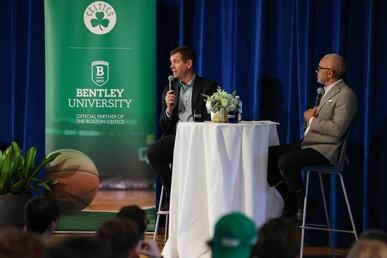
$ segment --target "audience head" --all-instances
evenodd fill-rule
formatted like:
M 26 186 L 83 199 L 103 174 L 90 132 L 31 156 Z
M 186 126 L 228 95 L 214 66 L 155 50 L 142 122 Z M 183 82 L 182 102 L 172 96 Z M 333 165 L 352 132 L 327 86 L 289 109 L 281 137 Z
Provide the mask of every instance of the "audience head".
M 40 258 L 44 255 L 45 245 L 41 237 L 36 235 L 25 232 L 14 230 L 10 230 L 0 233 L 0 257 L 13 258 Z
M 375 229 L 371 229 L 363 233 L 360 237 L 360 239 L 373 240 L 378 240 L 386 244 L 387 244 L 387 233 L 383 231 Z
M 360 240 L 355 243 L 350 250 L 347 256 L 347 258 L 387 258 L 387 245 L 381 241 L 377 240 L 360 239 Z
M 129 258 L 138 256 L 136 250 L 138 242 L 139 243 L 141 235 L 136 224 L 128 219 L 114 218 L 104 223 L 97 231 L 97 238 L 106 243 L 115 258 Z
M 45 196 L 37 197 L 31 199 L 26 203 L 24 211 L 25 226 L 26 230 L 32 232 L 40 234 L 51 233 L 55 229 L 56 223 L 59 213 L 58 208 L 54 200 L 50 198 Z
M 92 237 L 68 237 L 53 244 L 47 248 L 44 258 L 105 258 L 110 257 L 107 252 L 104 248 L 106 243 L 101 242 L 97 239 Z
M 219 219 L 215 226 L 214 235 L 213 239 L 208 243 L 211 247 L 212 251 L 212 258 L 246 258 L 250 257 L 251 251 L 256 241 L 256 227 L 253 221 L 241 213 L 235 212 L 226 215 Z
M 144 234 L 147 226 L 149 224 L 149 220 L 147 219 L 146 212 L 138 206 L 136 205 L 129 205 L 131 206 L 126 206 L 121 208 L 116 216 L 117 218 L 130 219 L 131 221 L 136 223 L 140 234 Z
M 271 219 L 261 227 L 258 231 L 258 240 L 253 250 L 253 256 L 261 258 L 292 258 L 296 257 L 299 253 L 300 243 L 300 236 L 298 232 L 297 228 L 293 223 L 286 219 L 279 217 L 280 218 Z

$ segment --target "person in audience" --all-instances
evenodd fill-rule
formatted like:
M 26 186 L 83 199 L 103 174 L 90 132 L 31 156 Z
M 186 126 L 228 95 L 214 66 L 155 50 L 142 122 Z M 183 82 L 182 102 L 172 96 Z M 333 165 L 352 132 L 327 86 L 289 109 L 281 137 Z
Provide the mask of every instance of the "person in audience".
M 374 240 L 378 240 L 386 244 L 387 244 L 387 233 L 383 231 L 376 229 L 370 229 L 372 230 L 368 230 L 362 233 L 359 238 L 361 239 Z
M 253 249 L 252 257 L 261 258 L 293 258 L 298 257 L 299 253 L 300 243 L 300 236 L 296 226 L 289 220 L 282 217 L 278 217 L 270 220 L 261 227 L 258 231 L 258 240 L 256 244 Z
M 285 205 L 283 213 L 284 217 L 294 217 L 295 222 L 300 223 L 303 218 L 304 184 L 301 175 L 301 171 L 303 167 L 313 165 L 324 165 L 335 164 L 338 160 L 340 149 L 344 136 L 352 121 L 357 110 L 357 102 L 356 97 L 351 88 L 347 86 L 343 79 L 343 75 L 345 71 L 345 62 L 343 57 L 337 54 L 328 54 L 321 59 L 316 69 L 317 79 L 319 83 L 324 85 L 325 92 L 322 96 L 320 103 L 316 103 L 317 107 L 309 109 L 304 112 L 305 131 L 302 140 L 294 144 L 282 145 L 273 146 L 269 148 L 268 169 L 267 180 L 270 186 L 275 187 L 284 199 Z
M 129 219 L 136 224 L 141 235 L 139 243 L 137 246 L 137 253 L 147 257 L 154 258 L 159 258 L 161 255 L 156 243 L 154 240 L 145 240 L 145 234 L 146 228 L 149 223 L 149 221 L 146 215 L 146 212 L 137 205 L 126 206 L 121 208 L 117 214 L 117 218 Z
M 182 46 L 174 49 L 170 52 L 170 59 L 171 63 L 170 67 L 173 75 L 173 79 L 171 89 L 167 87 L 164 91 L 162 99 L 162 108 L 160 118 L 160 125 L 162 133 L 162 137 L 153 143 L 149 148 L 147 156 L 150 164 L 161 179 L 165 189 L 167 197 L 165 203 L 163 203 L 162 210 L 167 210 L 169 207 L 169 197 L 171 186 L 172 171 L 171 166 L 173 159 L 173 153 L 176 130 L 177 123 L 181 121 L 185 122 L 189 121 L 193 121 L 193 114 L 201 114 L 202 119 L 208 119 L 208 115 L 205 104 L 205 98 L 202 94 L 211 95 L 216 91 L 218 86 L 215 82 L 208 80 L 196 74 L 194 70 L 196 59 L 195 51 L 191 48 L 186 46 Z
M 141 237 L 141 233 L 139 232 L 138 227 L 135 223 L 128 219 L 114 218 L 107 221 L 98 229 L 97 234 L 97 239 L 106 244 L 112 255 L 116 258 L 138 258 L 137 247 Z
M 377 240 L 361 239 L 355 243 L 350 250 L 347 256 L 347 258 L 387 258 L 387 245 L 381 241 Z
M 44 258 L 115 258 L 109 251 L 107 248 L 107 244 L 103 242 L 96 238 L 92 237 L 69 236 L 64 239 L 59 240 L 50 245 L 47 249 L 45 253 Z
M 251 254 L 252 248 L 256 241 L 256 227 L 254 222 L 249 218 L 243 214 L 238 212 L 234 212 L 221 217 L 215 225 L 214 234 L 213 238 L 208 243 L 211 249 L 213 258 L 249 258 Z
M 59 215 L 59 211 L 57 206 L 54 200 L 49 197 L 45 196 L 36 197 L 29 200 L 26 204 L 24 210 L 25 230 L 31 232 L 48 236 L 50 236 L 55 229 L 57 220 Z
M 32 234 L 28 232 L 24 232 L 14 229 L 10 230 L 7 230 L 0 233 L 0 258 L 42 258 L 44 253 L 45 248 L 45 244 L 43 240 L 39 236 Z

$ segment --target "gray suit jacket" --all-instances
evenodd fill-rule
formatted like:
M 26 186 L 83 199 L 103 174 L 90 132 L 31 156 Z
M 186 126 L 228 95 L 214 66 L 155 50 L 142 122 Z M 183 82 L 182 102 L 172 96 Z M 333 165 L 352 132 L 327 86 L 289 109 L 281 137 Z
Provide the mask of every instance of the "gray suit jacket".
M 348 87 L 344 81 L 341 81 L 330 90 L 327 94 L 322 97 L 320 104 L 317 109 L 317 113 L 312 122 L 309 130 L 301 143 L 301 148 L 312 148 L 316 150 L 326 157 L 330 162 L 331 164 L 335 164 L 338 159 L 340 145 L 342 144 L 342 137 L 350 125 L 357 110 L 357 102 L 356 97 L 352 90 Z

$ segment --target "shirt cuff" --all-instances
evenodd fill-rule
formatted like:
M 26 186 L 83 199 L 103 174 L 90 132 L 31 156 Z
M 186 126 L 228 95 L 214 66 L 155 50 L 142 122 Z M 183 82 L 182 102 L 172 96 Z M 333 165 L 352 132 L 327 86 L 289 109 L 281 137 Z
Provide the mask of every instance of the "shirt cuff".
M 309 121 L 308 124 L 308 126 L 310 126 L 314 118 L 314 116 L 312 116 Z
M 167 117 L 170 118 L 171 118 L 171 116 L 168 112 L 167 109 L 165 112 Z

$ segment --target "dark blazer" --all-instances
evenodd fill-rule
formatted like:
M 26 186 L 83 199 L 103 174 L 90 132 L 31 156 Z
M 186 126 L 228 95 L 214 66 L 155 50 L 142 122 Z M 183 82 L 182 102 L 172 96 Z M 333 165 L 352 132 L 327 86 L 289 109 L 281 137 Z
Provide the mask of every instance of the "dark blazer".
M 192 94 L 192 111 L 201 114 L 204 120 L 209 120 L 209 116 L 206 109 L 205 102 L 206 97 L 201 94 L 210 95 L 216 91 L 218 87 L 217 83 L 206 79 L 195 74 L 195 77 Z M 178 120 L 178 108 L 180 92 L 180 85 L 178 80 L 173 81 L 173 89 L 176 96 L 172 115 L 169 118 L 166 114 L 166 107 L 165 97 L 168 87 L 165 88 L 162 97 L 162 110 L 160 116 L 160 125 L 163 136 L 177 133 L 176 132 L 176 127 Z
M 313 148 L 323 155 L 333 164 L 337 161 L 340 147 L 342 143 L 342 138 L 352 121 L 357 110 L 357 102 L 356 97 L 352 90 L 348 87 L 344 81 L 341 81 L 330 90 L 327 94 L 322 97 L 320 104 L 317 109 L 317 113 L 312 122 L 310 129 L 304 138 L 301 144 L 302 148 Z

